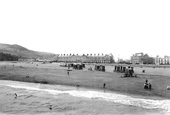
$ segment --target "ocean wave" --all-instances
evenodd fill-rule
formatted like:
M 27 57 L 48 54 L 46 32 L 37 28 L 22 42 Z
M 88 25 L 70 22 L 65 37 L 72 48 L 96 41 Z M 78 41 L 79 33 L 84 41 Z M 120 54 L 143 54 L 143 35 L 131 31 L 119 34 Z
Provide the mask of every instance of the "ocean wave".
M 150 109 L 163 109 L 165 111 L 170 112 L 170 100 L 159 100 L 136 98 L 126 95 L 114 93 L 109 93 L 96 91 L 82 90 L 68 90 L 64 91 L 51 89 L 42 89 L 38 86 L 29 86 L 18 84 L 12 84 L 14 85 L 8 84 L 0 84 L 0 85 L 4 85 L 9 87 L 21 89 L 30 90 L 38 91 L 42 92 L 46 92 L 53 95 L 67 94 L 76 97 L 83 97 L 93 99 L 99 99 L 108 101 L 125 105 L 128 105 L 140 107 Z

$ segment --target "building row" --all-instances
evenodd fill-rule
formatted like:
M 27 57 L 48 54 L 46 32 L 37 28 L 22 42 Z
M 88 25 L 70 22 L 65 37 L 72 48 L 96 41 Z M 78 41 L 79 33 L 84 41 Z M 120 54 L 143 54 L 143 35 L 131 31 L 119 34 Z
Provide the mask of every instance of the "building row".
M 147 54 L 141 53 L 136 53 L 132 55 L 131 58 L 131 63 L 134 64 L 149 64 L 164 65 L 169 65 L 170 63 L 170 56 L 164 56 L 163 58 L 158 56 L 155 58 L 151 57 Z
M 163 58 L 158 56 L 155 58 L 155 64 L 158 65 L 169 65 L 170 63 L 170 56 L 164 56 Z
M 44 61 L 48 62 L 49 61 L 49 62 L 53 61 L 60 62 L 72 62 L 89 63 L 113 63 L 115 62 L 114 57 L 112 54 L 99 55 L 98 53 L 98 55 L 94 54 L 95 55 L 90 54 L 84 55 L 86 54 L 81 55 L 75 54 L 77 55 L 73 54 L 60 54 L 56 55 L 53 59 L 49 60 L 43 59 L 43 60 L 38 59 L 34 58 L 27 58 L 25 59 L 19 58 L 18 61 L 29 61 L 31 62 L 36 61 L 40 61 L 44 62 Z M 151 57 L 147 54 L 141 53 L 136 53 L 132 55 L 130 60 L 126 61 L 122 59 L 118 59 L 118 63 L 124 63 L 131 64 L 129 63 L 136 64 L 148 64 L 165 65 L 170 65 L 170 56 L 158 57 L 160 56 L 154 57 L 156 58 Z
M 134 64 L 155 64 L 155 59 L 154 58 L 149 56 L 148 54 L 140 53 L 136 53 L 132 55 L 131 58 L 131 63 Z
M 97 54 L 99 55 L 94 55 L 90 54 L 92 55 L 86 54 L 88 55 L 82 54 L 84 55 L 78 55 L 78 54 L 76 55 L 72 54 L 74 55 L 69 54 L 71 55 L 67 54 L 60 54 L 59 56 L 58 54 L 56 61 L 59 62 L 73 62 L 88 63 L 112 63 L 114 62 L 114 58 L 112 54 L 101 55 Z

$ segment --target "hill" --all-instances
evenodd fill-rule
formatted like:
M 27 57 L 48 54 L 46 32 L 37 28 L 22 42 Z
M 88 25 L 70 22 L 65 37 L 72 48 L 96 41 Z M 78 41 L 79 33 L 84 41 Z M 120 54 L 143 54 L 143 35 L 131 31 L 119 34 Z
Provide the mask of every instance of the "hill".
M 31 58 L 46 59 L 51 59 L 55 58 L 55 54 L 51 53 L 41 52 L 30 50 L 22 46 L 16 44 L 12 45 L 8 44 L 1 44 L 0 42 L 0 52 L 6 53 L 10 53 L 9 54 L 17 56 L 23 58 Z

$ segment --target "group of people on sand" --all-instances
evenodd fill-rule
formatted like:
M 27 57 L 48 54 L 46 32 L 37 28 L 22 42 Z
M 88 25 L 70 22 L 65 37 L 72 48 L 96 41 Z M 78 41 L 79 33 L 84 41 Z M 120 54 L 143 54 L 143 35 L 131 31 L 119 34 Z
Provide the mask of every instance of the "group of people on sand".
M 152 87 L 152 86 L 150 82 L 149 84 L 147 78 L 146 81 L 144 84 L 144 89 L 150 89 L 151 91 Z

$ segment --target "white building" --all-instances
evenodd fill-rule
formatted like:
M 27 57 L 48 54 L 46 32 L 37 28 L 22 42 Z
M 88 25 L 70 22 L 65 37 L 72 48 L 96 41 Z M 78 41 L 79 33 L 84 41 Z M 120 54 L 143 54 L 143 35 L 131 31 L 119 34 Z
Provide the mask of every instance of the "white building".
M 170 56 L 164 56 L 163 58 L 158 56 L 155 58 L 155 64 L 158 65 L 169 65 L 170 63 Z

